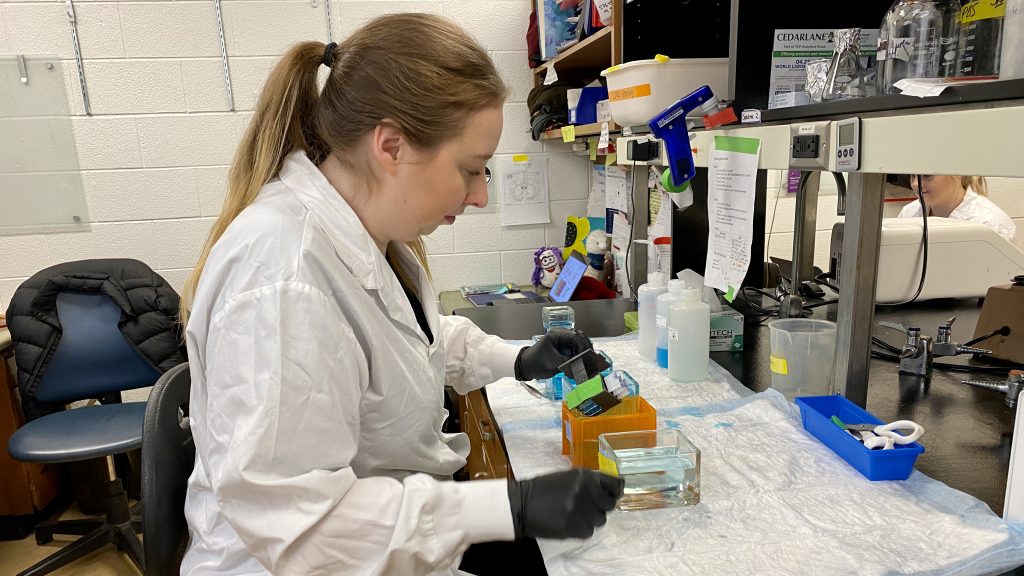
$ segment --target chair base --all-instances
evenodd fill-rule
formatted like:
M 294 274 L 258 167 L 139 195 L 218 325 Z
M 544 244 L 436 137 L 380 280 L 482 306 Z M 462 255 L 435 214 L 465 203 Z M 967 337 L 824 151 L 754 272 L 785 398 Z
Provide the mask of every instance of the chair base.
M 139 511 L 138 505 L 129 509 L 126 495 L 119 480 L 109 481 L 107 489 L 107 510 L 105 519 L 87 519 L 41 523 L 36 530 L 36 542 L 41 545 L 52 542 L 55 534 L 83 536 L 45 559 L 18 574 L 18 576 L 43 576 L 69 564 L 109 544 L 113 544 L 120 550 L 126 554 L 140 572 L 144 574 L 144 556 L 142 543 L 137 534 L 142 528 L 142 520 L 137 516 L 133 518 L 133 512 Z

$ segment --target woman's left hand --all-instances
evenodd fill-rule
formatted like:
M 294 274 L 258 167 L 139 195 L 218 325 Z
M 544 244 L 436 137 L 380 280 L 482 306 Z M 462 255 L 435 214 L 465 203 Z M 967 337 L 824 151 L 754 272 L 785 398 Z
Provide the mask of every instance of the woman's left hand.
M 520 380 L 530 380 L 550 378 L 559 372 L 559 367 L 573 357 L 593 347 L 592 341 L 581 331 L 553 328 L 546 333 L 536 344 L 524 348 L 520 351 L 515 363 L 515 377 Z

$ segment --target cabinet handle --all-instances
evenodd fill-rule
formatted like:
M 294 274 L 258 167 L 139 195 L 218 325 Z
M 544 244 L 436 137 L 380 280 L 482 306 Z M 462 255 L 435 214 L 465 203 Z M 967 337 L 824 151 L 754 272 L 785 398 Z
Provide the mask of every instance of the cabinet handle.
M 479 421 L 479 425 L 481 437 L 484 441 L 490 441 L 494 439 L 494 435 L 491 429 L 491 425 L 489 420 L 483 420 L 483 419 Z

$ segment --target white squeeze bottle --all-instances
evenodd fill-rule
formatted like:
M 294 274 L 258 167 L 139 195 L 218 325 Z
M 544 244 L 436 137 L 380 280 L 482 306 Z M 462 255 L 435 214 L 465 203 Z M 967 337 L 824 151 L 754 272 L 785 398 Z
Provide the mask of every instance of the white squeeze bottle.
M 657 359 L 656 351 L 658 335 L 658 329 L 656 323 L 656 298 L 667 291 L 666 283 L 667 279 L 666 273 L 653 272 L 648 275 L 648 282 L 638 288 L 639 351 L 642 357 L 655 363 Z
M 668 366 L 670 378 L 679 382 L 695 382 L 708 379 L 709 349 L 710 307 L 700 299 L 701 290 L 688 288 L 681 292 L 681 298 L 670 306 L 668 321 Z
M 656 356 L 658 365 L 663 368 L 668 368 L 669 357 L 668 350 L 668 327 L 667 323 L 669 311 L 669 306 L 680 299 L 682 291 L 687 287 L 683 280 L 675 279 L 667 280 L 667 292 L 658 296 L 656 300 L 656 322 L 658 333 L 656 348 Z

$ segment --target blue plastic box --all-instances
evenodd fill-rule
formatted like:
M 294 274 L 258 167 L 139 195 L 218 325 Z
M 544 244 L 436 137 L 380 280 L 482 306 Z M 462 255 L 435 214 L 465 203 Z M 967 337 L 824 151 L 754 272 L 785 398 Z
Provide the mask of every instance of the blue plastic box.
M 583 87 L 581 94 L 580 99 L 577 105 L 574 124 L 579 125 L 597 123 L 597 102 L 608 99 L 608 89 L 604 86 L 599 87 Z
M 804 429 L 824 444 L 870 480 L 906 480 L 911 473 L 918 455 L 924 452 L 924 447 L 916 442 L 904 445 L 897 445 L 891 450 L 873 450 L 866 448 L 858 441 L 831 421 L 832 416 L 837 416 L 845 424 L 884 424 L 882 421 L 842 396 L 826 396 L 800 397 L 794 399 L 800 409 Z

